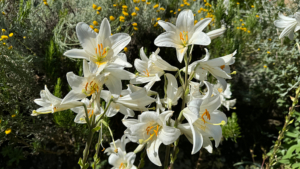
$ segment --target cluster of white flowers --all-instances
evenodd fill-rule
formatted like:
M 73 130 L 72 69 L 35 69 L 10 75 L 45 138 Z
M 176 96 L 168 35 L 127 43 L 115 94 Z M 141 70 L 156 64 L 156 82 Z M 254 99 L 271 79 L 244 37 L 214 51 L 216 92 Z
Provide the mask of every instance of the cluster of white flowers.
M 232 95 L 225 79 L 231 79 L 230 67 L 235 61 L 234 53 L 214 59 L 209 60 L 210 56 L 206 48 L 206 56 L 202 59 L 189 64 L 192 50 L 194 45 L 208 46 L 211 40 L 225 33 L 225 28 L 221 28 L 208 33 L 202 32 L 211 21 L 211 18 L 206 18 L 194 25 L 194 16 L 191 10 L 184 10 L 179 15 L 175 25 L 161 20 L 157 23 L 167 31 L 155 39 L 155 45 L 165 47 L 176 47 L 177 57 L 179 62 L 185 61 L 185 68 L 179 69 L 171 65 L 158 55 L 159 48 L 147 58 L 142 47 L 140 51 L 140 59 L 135 59 L 134 66 L 138 73 L 133 74 L 123 69 L 133 66 L 127 60 L 125 54 L 120 52 L 131 40 L 129 34 L 119 33 L 112 35 L 110 25 L 107 19 L 103 20 L 98 34 L 85 23 L 78 23 L 76 30 L 77 35 L 83 49 L 73 49 L 64 53 L 66 57 L 83 59 L 83 77 L 78 76 L 71 72 L 67 73 L 67 80 L 72 89 L 63 99 L 53 96 L 46 87 L 41 93 L 41 98 L 34 101 L 43 107 L 33 111 L 32 115 L 45 114 L 70 109 L 77 113 L 75 123 L 87 123 L 91 130 L 102 125 L 104 116 L 113 117 L 119 112 L 124 115 L 123 124 L 127 127 L 121 140 L 112 141 L 110 148 L 105 151 L 109 156 L 109 162 L 114 168 L 131 169 L 135 168 L 134 161 L 137 153 L 145 147 L 149 160 L 158 166 L 162 165 L 159 156 L 159 148 L 161 144 L 170 145 L 176 141 L 183 133 L 193 145 L 192 154 L 196 153 L 203 147 L 212 153 L 211 136 L 215 141 L 215 146 L 218 146 L 222 136 L 222 130 L 220 126 L 226 124 L 227 118 L 225 114 L 217 109 L 223 104 L 228 109 L 235 104 L 235 100 L 226 100 Z M 162 75 L 166 76 L 167 85 L 165 98 L 161 99 L 158 93 L 150 90 L 154 83 L 160 80 Z M 175 121 L 171 118 L 174 113 L 173 106 L 177 105 L 181 97 L 182 107 L 179 116 Z M 126 153 L 125 146 L 130 141 L 140 144 L 134 152 Z M 219 81 L 214 85 L 207 81 L 208 72 Z M 122 90 L 122 80 L 131 80 L 127 90 Z M 156 101 L 156 111 L 149 111 L 146 106 Z M 134 111 L 142 111 L 137 119 L 127 118 L 136 116 Z M 105 111 L 101 107 L 101 99 L 106 102 Z M 177 71 L 177 77 L 164 71 Z M 181 87 L 179 87 L 176 78 L 180 78 Z M 144 87 L 138 87 L 133 84 L 145 84 Z M 207 86 L 205 90 L 201 90 L 203 85 Z M 180 77 L 183 72 L 186 78 Z M 108 90 L 103 90 L 104 84 Z M 184 117 L 188 122 L 183 123 Z M 199 82 L 191 81 L 194 79 Z

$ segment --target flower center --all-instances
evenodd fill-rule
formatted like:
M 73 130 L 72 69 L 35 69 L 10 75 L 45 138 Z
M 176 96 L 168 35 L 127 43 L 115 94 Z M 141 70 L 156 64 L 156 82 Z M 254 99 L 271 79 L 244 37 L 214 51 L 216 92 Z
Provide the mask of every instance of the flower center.
M 180 32 L 180 39 L 184 47 L 185 46 L 186 48 L 188 41 L 188 32 L 186 31 L 182 31 L 184 32 Z
M 218 93 L 222 93 L 223 91 L 223 89 L 221 88 L 216 89 L 220 92 Z
M 205 111 L 201 116 L 201 118 L 205 125 L 206 120 L 205 122 L 204 116 L 207 116 L 207 120 L 208 118 L 210 121 L 210 117 L 209 110 L 208 112 L 206 108 Z
M 100 46 L 98 43 L 98 49 L 96 46 L 95 51 L 96 56 L 95 57 L 97 61 L 96 63 L 98 66 L 98 67 L 102 65 L 103 64 L 107 63 L 107 61 L 105 61 L 105 59 L 109 50 L 109 47 L 107 47 L 103 48 L 103 44 L 101 42 Z
M 99 91 L 99 89 L 98 84 L 92 81 L 89 83 L 88 81 L 85 85 L 83 90 L 82 88 L 82 92 L 88 96 L 92 95 L 93 93 L 97 91 L 98 93 Z
M 119 169 L 125 169 L 127 166 L 127 164 L 125 163 L 121 163 L 119 167 Z
M 224 70 L 225 66 L 226 65 L 224 65 L 220 66 L 221 69 Z
M 150 71 L 149 73 L 148 69 L 145 69 L 147 70 L 142 72 L 148 77 L 150 76 Z

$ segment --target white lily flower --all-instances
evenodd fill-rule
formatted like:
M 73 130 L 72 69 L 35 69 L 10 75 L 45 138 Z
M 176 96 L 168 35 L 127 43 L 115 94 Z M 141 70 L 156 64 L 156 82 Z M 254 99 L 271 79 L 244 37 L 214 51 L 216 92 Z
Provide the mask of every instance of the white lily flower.
M 182 96 L 183 90 L 183 88 L 181 87 L 178 88 L 177 80 L 176 79 L 172 74 L 167 73 L 164 75 L 166 75 L 168 83 L 167 88 L 167 98 L 163 99 L 163 102 L 168 105 L 169 109 L 171 109 L 172 105 L 174 106 L 178 105 L 177 104 L 178 99 Z
M 160 80 L 159 76 L 161 76 L 165 73 L 164 70 L 171 71 L 176 71 L 179 69 L 173 66 L 172 66 L 161 58 L 158 54 L 160 50 L 159 51 L 159 47 L 155 52 L 151 54 L 149 58 L 148 58 L 144 52 L 143 48 L 141 48 L 140 51 L 140 56 L 142 60 L 138 59 L 135 59 L 134 65 L 139 74 L 136 78 L 131 80 L 130 83 L 135 84 L 149 83 L 145 87 L 150 89 L 155 82 Z
M 113 97 L 113 101 L 111 102 L 110 106 L 107 111 L 106 115 L 109 117 L 115 116 L 114 115 L 119 112 L 125 115 L 125 118 L 134 116 L 134 111 L 144 111 L 148 110 L 145 106 L 155 101 L 156 100 L 148 96 L 147 95 L 146 89 L 141 89 L 141 90 L 122 96 L 124 95 L 119 95 L 111 94 L 111 92 L 110 91 L 102 90 L 100 96 L 102 98 L 108 103 L 111 98 Z
M 128 34 L 124 33 L 118 33 L 111 36 L 111 29 L 108 19 L 104 18 L 100 26 L 100 29 L 98 34 L 85 23 L 81 22 L 77 24 L 76 29 L 77 36 L 81 45 L 84 49 L 72 49 L 65 52 L 64 55 L 71 58 L 84 59 L 91 61 L 98 65 L 97 75 L 105 68 L 108 63 L 113 62 L 119 58 L 113 57 L 118 55 L 121 50 L 130 42 L 131 38 Z M 122 60 L 118 60 L 116 63 L 122 62 Z
M 228 100 L 226 99 L 230 99 L 232 94 L 231 90 L 230 92 L 230 86 L 232 85 L 228 84 L 226 89 L 224 91 L 224 89 L 220 83 L 219 83 L 215 85 L 214 86 L 214 93 L 219 93 L 220 98 L 221 100 L 221 104 L 226 107 L 228 111 L 235 105 L 236 101 L 236 99 Z
M 130 142 L 130 141 L 127 137 L 126 139 L 126 135 L 124 135 L 121 137 L 121 141 L 120 139 L 116 140 L 114 141 L 116 142 L 111 142 L 110 145 L 110 147 L 105 149 L 104 153 L 108 154 L 106 155 L 110 155 L 114 153 L 115 153 L 115 148 L 117 148 L 119 153 L 119 151 L 126 152 L 126 144 Z
M 71 101 L 80 100 L 92 95 L 92 94 L 100 92 L 104 83 L 108 77 L 109 73 L 105 73 L 97 75 L 93 74 L 92 71 L 93 70 L 90 66 L 90 70 L 88 67 L 88 64 L 84 59 L 83 64 L 83 71 L 84 77 L 81 77 L 76 75 L 72 72 L 68 72 L 67 75 L 67 80 L 72 89 L 65 97 L 62 102 L 62 103 L 66 103 Z
M 143 144 L 147 144 L 146 151 L 149 159 L 153 163 L 159 166 L 162 166 L 159 156 L 159 148 L 161 144 L 169 145 L 176 141 L 176 140 L 181 134 L 179 129 L 166 125 L 166 121 L 172 116 L 173 112 L 171 111 L 166 111 L 161 114 L 153 111 L 147 111 L 139 115 L 137 119 L 123 119 L 123 123 L 127 128 L 125 131 L 125 133 L 132 142 Z M 171 120 L 171 124 L 175 122 Z
M 40 93 L 41 98 L 39 99 L 35 99 L 34 102 L 42 107 L 38 109 L 33 111 L 31 115 L 34 116 L 36 116 L 42 114 L 46 114 L 53 113 L 61 111 L 66 110 L 80 106 L 83 106 L 83 103 L 76 101 L 69 102 L 64 104 L 62 104 L 62 99 L 59 98 L 50 93 L 50 92 L 47 88 L 47 86 L 45 86 L 45 90 L 42 90 Z
M 294 36 L 294 32 L 298 31 L 300 28 L 300 12 L 297 12 L 293 15 L 295 16 L 289 17 L 285 16 L 281 13 L 278 14 L 279 18 L 279 20 L 274 21 L 274 25 L 279 28 L 284 28 L 284 29 L 280 35 L 279 38 L 280 39 L 286 36 L 288 36 L 290 40 L 292 40 Z
M 209 60 L 210 55 L 209 54 L 207 50 L 208 49 L 205 49 L 206 53 L 206 56 L 202 60 L 196 61 L 189 65 L 188 67 L 188 71 L 189 75 L 194 69 L 195 73 L 195 74 L 194 78 L 201 81 L 207 80 L 207 73 L 210 72 L 213 76 L 217 78 L 224 88 L 226 88 L 227 84 L 228 83 L 224 80 L 227 79 L 231 79 L 230 72 L 231 74 L 229 65 L 232 65 L 235 61 L 235 57 L 232 57 L 236 54 L 236 50 L 234 53 L 221 57 Z M 185 71 L 185 68 L 183 68 L 183 71 Z
M 194 16 L 191 10 L 182 10 L 184 11 L 180 12 L 176 21 L 176 26 L 168 22 L 165 22 L 161 20 L 158 21 L 158 23 L 162 28 L 166 30 L 166 32 L 165 32 L 160 35 L 155 39 L 154 44 L 157 46 L 169 47 L 173 47 L 176 48 L 177 56 L 179 62 L 181 63 L 183 59 L 185 53 L 188 48 L 188 46 L 193 44 L 198 45 L 208 45 L 212 42 L 208 35 L 202 32 L 205 27 L 211 22 L 211 18 L 206 18 L 202 20 L 195 25 L 194 24 Z
M 202 146 L 206 147 L 210 153 L 212 151 L 211 144 L 208 137 L 213 137 L 215 141 L 215 146 L 218 146 L 222 136 L 222 130 L 220 126 L 226 124 L 227 118 L 224 113 L 217 110 L 221 104 L 219 95 L 213 95 L 213 88 L 211 84 L 207 82 L 204 82 L 208 89 L 208 91 L 205 96 L 201 99 L 202 101 L 197 104 L 193 104 L 193 107 L 189 106 L 182 111 L 184 116 L 187 120 L 189 124 L 181 124 L 178 126 L 182 133 L 186 135 L 186 136 L 193 145 L 192 154 L 194 154 L 199 151 Z
M 125 147 L 128 142 L 129 142 L 128 138 L 127 140 L 125 135 L 123 136 L 122 136 L 121 140 L 116 140 L 115 143 L 110 143 L 110 147 L 105 150 L 105 153 L 107 153 L 107 155 L 110 155 L 108 160 L 109 164 L 113 165 L 112 169 L 137 169 L 137 167 L 133 165 L 136 157 L 136 154 L 132 152 L 128 153 L 126 153 Z M 116 153 L 115 150 L 116 146 L 118 149 L 118 151 Z
M 210 38 L 212 40 L 222 35 L 223 35 L 226 30 L 225 26 L 223 24 L 222 27 L 219 29 L 214 30 L 207 33 L 207 34 Z
M 99 99 L 97 99 L 93 101 L 91 99 L 91 101 L 87 98 L 85 98 L 81 100 L 82 103 L 86 105 L 87 109 L 87 114 L 88 112 L 89 119 L 91 119 L 92 115 L 96 115 L 95 120 L 97 120 L 97 118 L 105 111 L 101 108 L 100 104 Z M 74 120 L 75 123 L 84 124 L 86 123 L 86 116 L 85 109 L 82 105 L 81 107 L 72 108 L 71 110 L 77 114 Z
M 110 91 L 111 93 L 115 94 L 120 95 L 120 94 L 122 90 L 122 84 L 121 80 L 129 80 L 135 78 L 135 76 L 134 74 L 129 72 L 129 71 L 124 70 L 124 67 L 115 64 L 111 64 L 107 66 L 106 67 L 103 71 L 99 74 L 106 77 L 104 81 L 103 82 Z M 90 72 L 90 74 L 96 74 L 97 69 L 97 65 L 95 63 L 91 62 L 89 62 L 89 70 L 86 70 L 86 72 Z M 121 60 L 126 61 L 126 56 L 125 54 L 125 59 L 120 57 Z M 121 56 L 123 55 L 118 55 Z

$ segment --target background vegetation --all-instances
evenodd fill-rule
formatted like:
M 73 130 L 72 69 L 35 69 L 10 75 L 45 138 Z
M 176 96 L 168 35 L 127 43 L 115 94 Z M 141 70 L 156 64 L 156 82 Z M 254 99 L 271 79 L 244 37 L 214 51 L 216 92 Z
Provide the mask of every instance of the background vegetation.
M 264 0 L 254 1 L 230 0 L 230 5 L 226 8 L 221 0 L 173 0 L 147 0 L 96 0 L 92 1 L 80 0 L 50 0 L 46 1 L 38 0 L 0 0 L 0 7 L 1 13 L 0 22 L 1 35 L 7 35 L 9 39 L 1 38 L 0 51 L 0 168 L 79 168 L 77 162 L 83 151 L 87 129 L 85 125 L 80 125 L 73 122 L 75 116 L 73 112 L 67 111 L 43 116 L 31 117 L 31 111 L 37 108 L 33 101 L 45 85 L 58 97 L 64 97 L 70 90 L 66 80 L 66 73 L 72 71 L 80 75 L 82 71 L 81 62 L 63 56 L 63 52 L 72 48 L 80 48 L 75 31 L 76 24 L 82 21 L 88 23 L 97 31 L 99 24 L 103 18 L 110 18 L 112 33 L 125 32 L 131 35 L 132 41 L 124 50 L 130 63 L 139 56 L 139 50 L 143 45 L 148 55 L 157 48 L 153 43 L 155 38 L 164 30 L 156 23 L 160 19 L 175 23 L 179 10 L 192 9 L 197 22 L 206 17 L 212 17 L 213 21 L 205 31 L 206 32 L 219 28 L 223 25 L 228 29 L 224 35 L 214 40 L 208 48 L 212 57 L 219 57 L 232 52 L 237 48 L 236 62 L 232 68 L 236 73 L 231 81 L 233 97 L 237 99 L 236 108 L 229 111 L 222 109 L 229 118 L 227 125 L 223 127 L 224 138 L 220 146 L 211 155 L 205 150 L 201 150 L 200 154 L 190 155 L 191 146 L 187 140 L 179 141 L 181 150 L 176 161 L 178 168 L 259 168 L 266 162 L 284 122 L 284 117 L 292 103 L 289 96 L 294 96 L 295 89 L 299 84 L 300 79 L 299 70 L 299 59 L 300 55 L 295 45 L 299 37 L 296 32 L 295 40 L 291 41 L 287 38 L 280 40 L 278 38 L 281 30 L 276 29 L 273 23 L 280 11 L 287 15 L 291 15 L 299 9 L 299 4 L 281 0 Z M 299 141 L 300 133 L 300 113 L 296 112 L 291 116 L 294 120 L 288 129 L 276 157 L 277 165 L 273 168 L 296 168 L 300 160 L 300 145 Z M 170 63 L 175 66 L 182 67 L 177 61 L 174 49 L 161 48 L 160 56 Z M 125 128 L 120 122 L 121 116 L 117 116 L 109 120 L 116 138 L 120 138 Z M 199 60 L 204 55 L 204 46 L 196 47 L 193 52 L 193 60 Z M 110 168 L 107 162 L 107 156 L 102 154 L 101 163 L 97 168 Z M 108 146 L 109 140 L 104 131 L 104 147 Z M 161 86 L 156 85 L 152 88 L 157 91 L 162 90 Z M 146 168 L 153 168 L 152 164 L 146 161 Z M 129 144 L 128 151 L 134 150 L 134 145 Z M 93 154 L 93 147 L 90 154 Z

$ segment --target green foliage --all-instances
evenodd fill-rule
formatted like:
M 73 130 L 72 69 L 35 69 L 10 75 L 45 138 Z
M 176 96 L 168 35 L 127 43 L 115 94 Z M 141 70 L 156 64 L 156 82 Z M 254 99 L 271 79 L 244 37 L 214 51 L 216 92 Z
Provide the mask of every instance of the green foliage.
M 236 113 L 232 113 L 231 117 L 228 117 L 227 124 L 223 126 L 222 127 L 222 132 L 223 136 L 226 140 L 230 138 L 231 140 L 236 142 L 236 139 L 240 137 L 241 137 L 240 127 L 239 127 L 238 123 L 238 119 Z
M 24 158 L 22 149 L 14 147 L 15 146 L 5 146 L 4 148 L 3 146 L 1 153 L 3 157 L 8 157 L 9 160 L 6 163 L 7 166 L 11 166 L 13 165 L 17 166 L 19 164 L 20 160 L 24 160 L 26 158 Z

